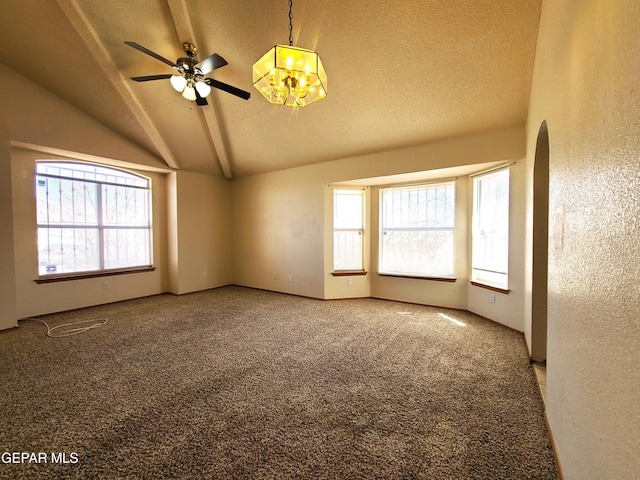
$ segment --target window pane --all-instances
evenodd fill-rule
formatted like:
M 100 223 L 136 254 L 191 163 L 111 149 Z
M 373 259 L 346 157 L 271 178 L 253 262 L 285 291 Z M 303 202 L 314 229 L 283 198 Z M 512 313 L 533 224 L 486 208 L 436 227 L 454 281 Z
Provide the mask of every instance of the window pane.
M 149 220 L 148 195 L 148 191 L 139 189 L 109 185 L 102 185 L 102 192 L 103 224 L 106 226 L 148 226 Z
M 334 231 L 334 270 L 363 270 L 362 260 L 363 256 L 362 243 L 362 239 L 363 235 L 358 231 Z
M 452 276 L 454 272 L 453 252 L 454 246 L 455 186 L 453 182 L 439 184 L 381 189 L 381 231 L 380 254 L 380 272 L 385 273 L 436 276 Z
M 334 194 L 334 270 L 363 270 L 363 236 L 364 190 L 360 189 L 335 189 Z
M 383 234 L 381 248 L 381 272 L 388 273 L 443 276 L 453 275 L 453 230 L 433 231 L 389 231 Z
M 37 198 L 37 222 L 41 225 L 97 225 L 97 192 L 96 185 L 88 183 L 64 179 L 42 177 L 38 176 L 36 180 L 37 184 L 36 194 Z
M 509 170 L 505 169 L 474 178 L 474 202 L 472 242 L 472 279 L 484 281 L 506 287 L 508 283 L 509 219 Z
M 149 188 L 149 180 L 143 177 L 117 169 L 95 165 L 70 162 L 39 162 L 36 166 L 36 173 L 41 174 L 52 175 L 52 176 L 112 183 L 135 186 L 145 188 Z
M 38 228 L 39 266 L 39 274 L 44 275 L 48 274 L 93 271 L 100 268 L 99 256 L 98 229 L 64 228 L 45 228 Z
M 362 229 L 363 225 L 363 190 L 334 190 L 334 228 L 339 228 Z
M 105 229 L 104 234 L 104 268 L 107 269 L 131 267 L 151 264 L 149 231 L 146 229 Z

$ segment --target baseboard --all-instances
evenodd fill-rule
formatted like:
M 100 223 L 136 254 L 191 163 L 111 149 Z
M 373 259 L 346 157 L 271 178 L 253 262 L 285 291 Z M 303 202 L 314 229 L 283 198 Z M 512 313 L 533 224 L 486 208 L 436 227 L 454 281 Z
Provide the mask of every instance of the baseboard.
M 558 456 L 556 445 L 554 440 L 552 431 L 547 415 L 546 410 L 543 415 L 545 424 L 547 430 L 551 445 L 556 466 L 558 472 L 558 476 L 559 480 L 564 480 L 564 478 Z
M 18 328 L 19 328 L 19 324 L 15 324 L 17 325 L 7 327 L 3 329 L 0 329 L 0 334 L 4 333 L 5 332 L 10 332 Z

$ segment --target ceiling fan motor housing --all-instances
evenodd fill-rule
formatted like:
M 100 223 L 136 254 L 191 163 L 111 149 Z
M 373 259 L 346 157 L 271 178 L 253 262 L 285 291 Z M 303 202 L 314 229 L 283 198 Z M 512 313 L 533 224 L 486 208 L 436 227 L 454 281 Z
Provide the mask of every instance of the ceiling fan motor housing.
M 195 65 L 198 63 L 196 58 L 191 57 L 183 57 L 185 58 L 180 58 L 176 61 L 176 65 L 177 65 L 180 72 L 184 74 L 198 75 L 202 75 L 202 73 Z

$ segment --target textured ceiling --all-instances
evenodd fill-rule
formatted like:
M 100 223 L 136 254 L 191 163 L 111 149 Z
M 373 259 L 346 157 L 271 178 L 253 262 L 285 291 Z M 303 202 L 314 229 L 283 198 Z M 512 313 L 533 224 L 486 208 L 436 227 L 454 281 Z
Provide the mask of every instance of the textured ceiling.
M 0 0 L 0 61 L 166 161 L 169 167 L 216 174 L 231 178 L 427 143 L 444 138 L 525 124 L 540 10 L 540 0 L 409 0 L 401 2 L 298 0 L 293 3 L 293 44 L 318 51 L 328 73 L 328 97 L 307 107 L 294 109 L 268 104 L 252 85 L 252 64 L 275 44 L 288 44 L 288 1 L 277 0 Z M 194 105 L 172 90 L 168 80 L 140 83 L 129 80 L 132 76 L 173 73 L 168 66 L 123 44 L 132 40 L 173 61 L 183 55 L 181 43 L 189 40 L 198 46 L 200 60 L 216 51 L 230 63 L 208 75 L 252 93 L 249 102 L 214 89 L 206 108 Z

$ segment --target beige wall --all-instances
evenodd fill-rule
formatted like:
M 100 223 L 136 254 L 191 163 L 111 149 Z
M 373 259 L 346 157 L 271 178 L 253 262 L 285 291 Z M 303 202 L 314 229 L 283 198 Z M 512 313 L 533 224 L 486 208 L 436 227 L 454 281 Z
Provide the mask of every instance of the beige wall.
M 4 136 L 5 132 L 0 132 L 0 188 L 0 242 L 0 279 L 0 330 L 15 327 L 18 319 L 16 299 L 15 266 L 13 228 L 12 187 L 11 156 L 10 139 Z
M 318 298 L 324 298 L 323 274 L 324 270 L 324 211 L 324 183 L 318 175 L 318 167 L 308 167 L 242 178 L 233 182 L 232 222 L 233 240 L 233 283 L 241 285 Z
M 638 447 L 640 443 L 640 253 L 640 69 L 639 2 L 632 0 L 605 1 L 601 0 L 565 1 L 546 0 L 543 5 L 537 49 L 527 130 L 527 183 L 532 186 L 536 138 L 543 119 L 548 123 L 550 166 L 547 379 L 547 414 L 562 469 L 567 479 L 635 479 L 639 472 Z
M 167 169 L 166 164 L 158 158 L 61 99 L 0 63 L 0 83 L 3 87 L 0 91 L 1 110 L 0 137 L 18 144 L 30 144 L 54 151 L 58 149 L 100 159 L 110 159 L 114 164 L 119 161 L 139 165 L 145 169 L 152 168 Z M 7 156 L 2 158 L 2 162 L 9 162 L 9 146 L 1 152 Z
M 169 232 L 170 292 L 180 294 L 222 286 L 232 283 L 231 232 L 231 188 L 228 180 L 208 175 L 183 171 L 171 173 L 169 180 L 169 217 L 170 227 Z
M 179 239 L 178 216 L 178 196 L 177 198 L 178 187 L 177 172 L 168 173 L 166 183 L 167 189 L 166 194 L 167 196 L 166 209 L 167 235 L 167 260 L 168 282 L 168 291 L 174 293 L 179 292 L 179 275 L 180 271 L 178 239 Z

